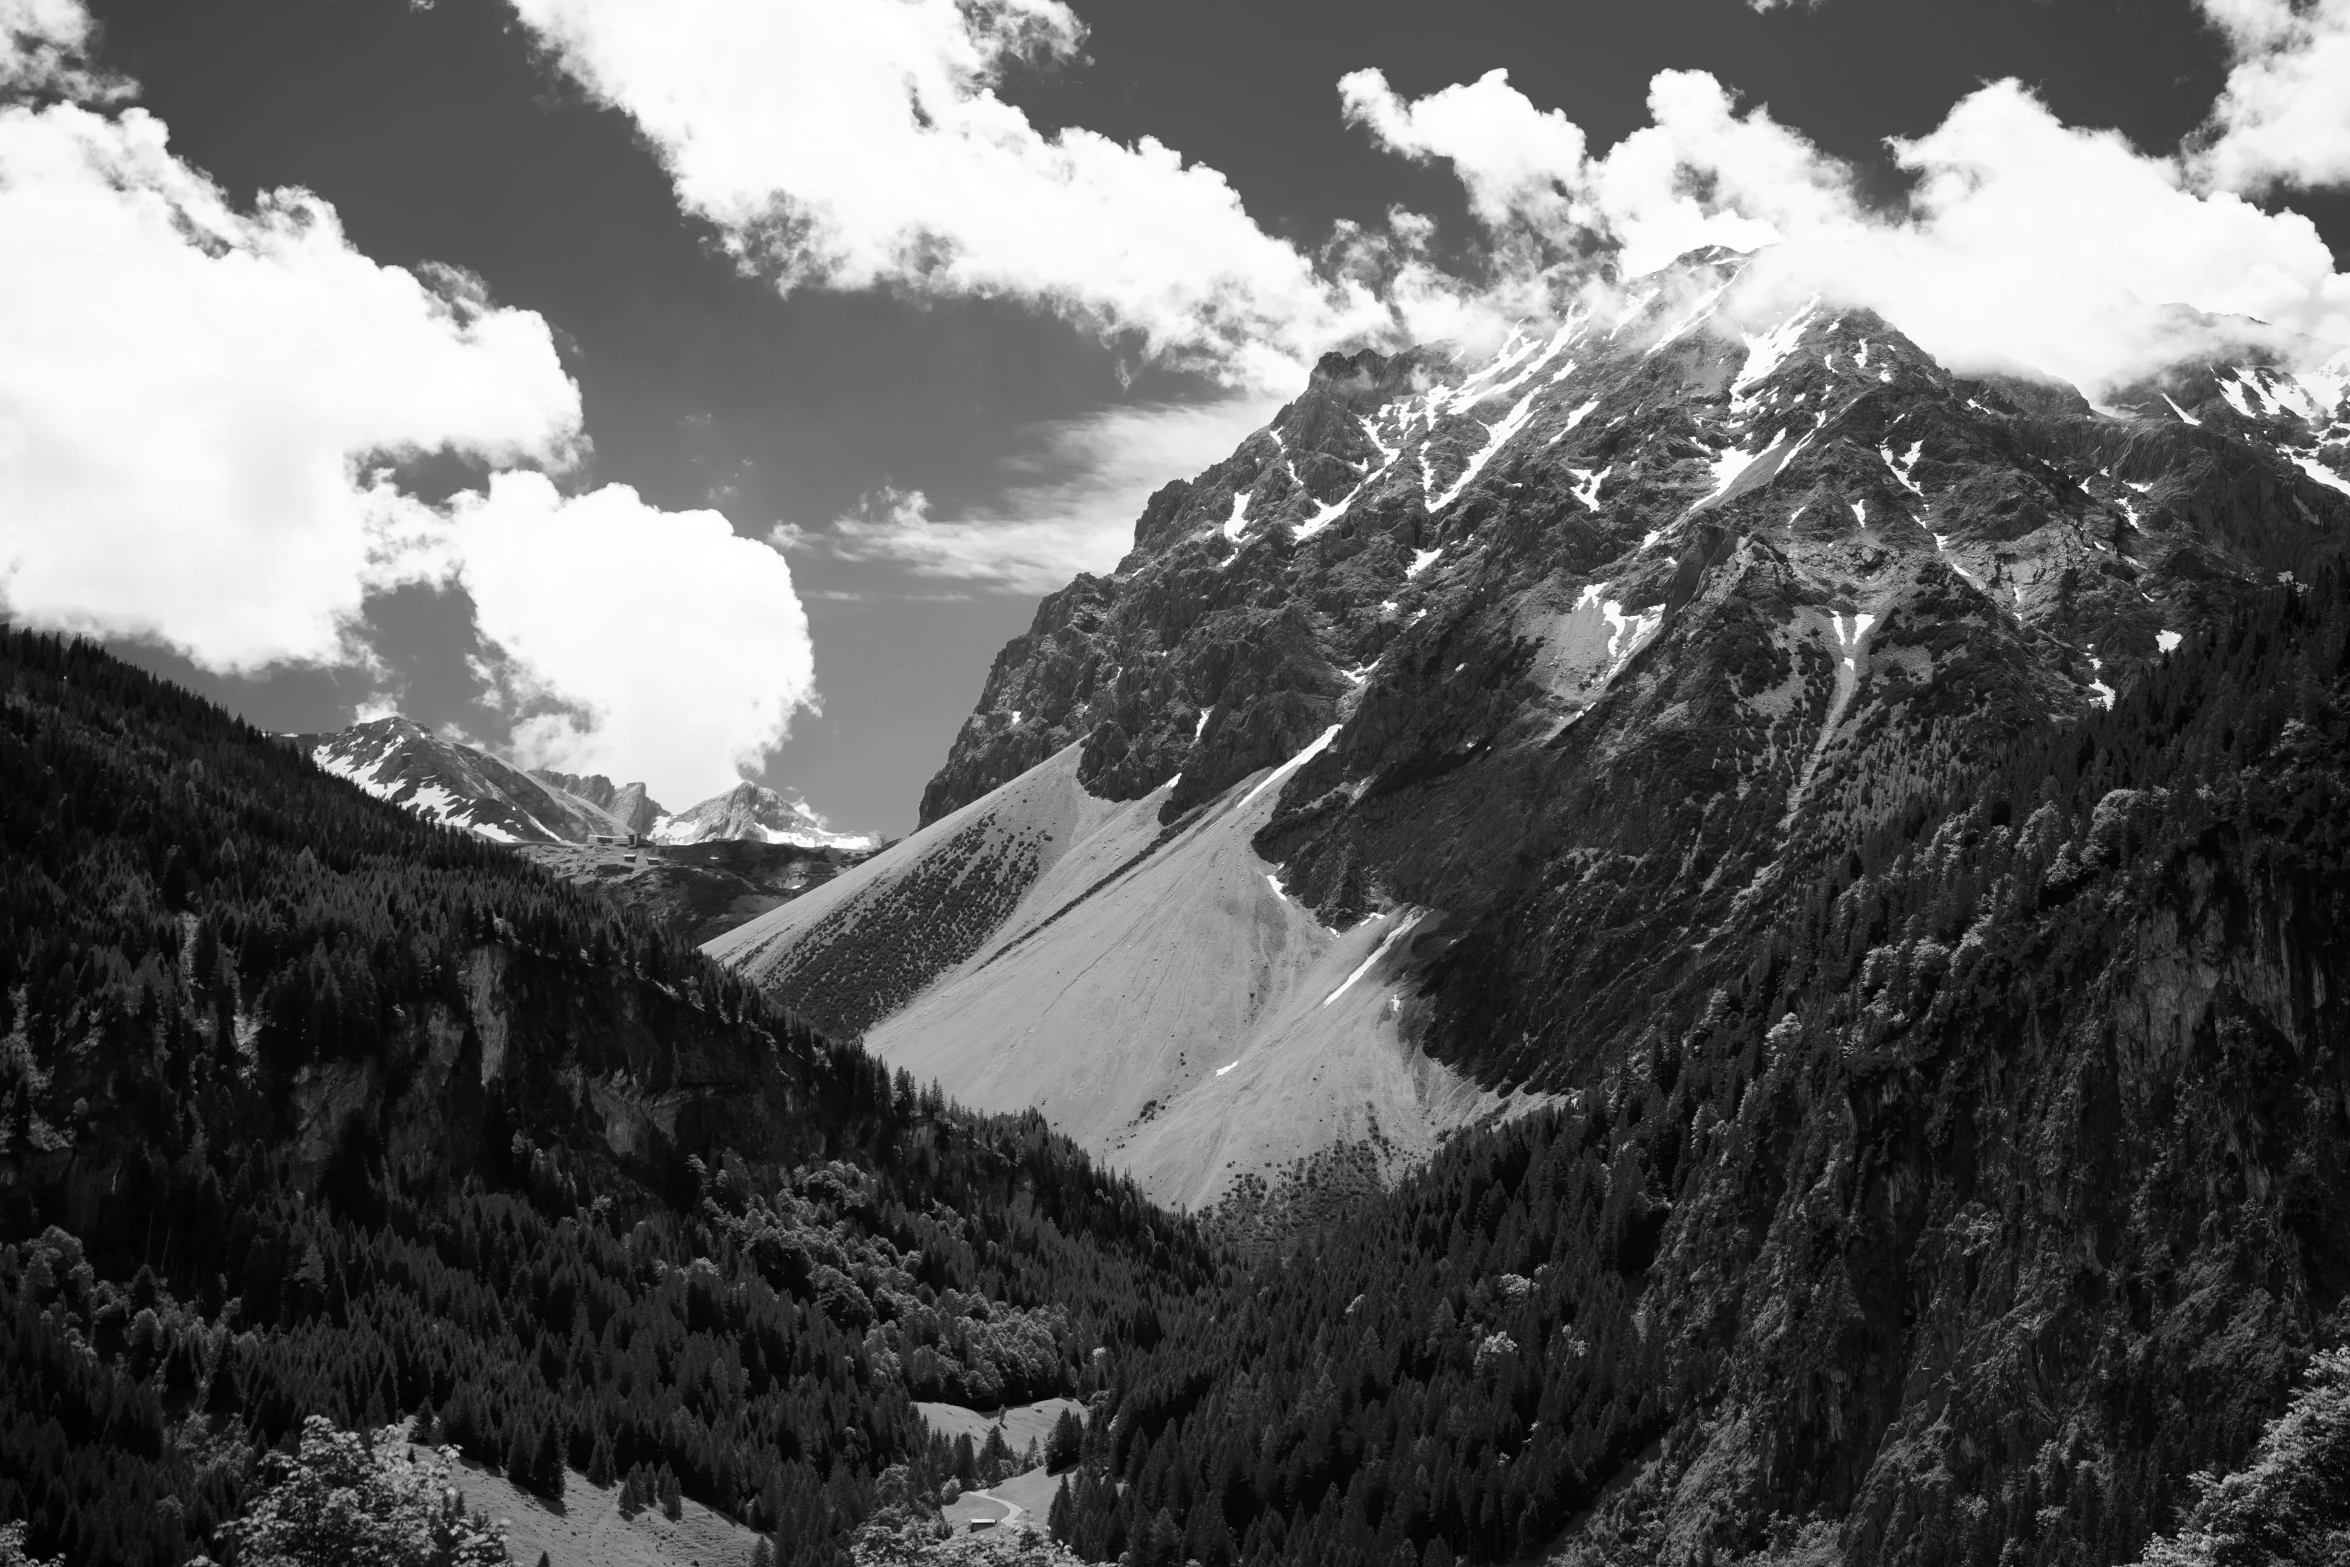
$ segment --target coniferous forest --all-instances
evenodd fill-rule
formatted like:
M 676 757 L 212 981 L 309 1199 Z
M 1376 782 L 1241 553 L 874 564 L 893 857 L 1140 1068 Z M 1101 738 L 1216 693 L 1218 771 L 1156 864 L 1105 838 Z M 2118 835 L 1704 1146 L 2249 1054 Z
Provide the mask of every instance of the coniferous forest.
M 175 1563 L 207 1547 L 246 1496 L 257 1450 L 292 1444 L 307 1415 L 368 1429 L 402 1417 L 536 1489 L 637 1474 L 773 1534 L 788 1561 L 832 1561 L 888 1465 L 938 1461 L 908 1394 L 996 1401 L 1091 1390 L 1096 1346 L 1152 1341 L 1154 1311 L 1214 1278 L 1204 1243 L 1028 1118 L 974 1118 L 798 1026 L 676 942 L 490 846 L 373 801 L 257 732 L 86 645 L 9 632 L 0 648 L 0 1226 L 0 1516 L 26 1521 L 25 1550 L 76 1562 Z
M 220 712 L 85 645 L 8 633 L 0 668 L 0 1507 L 32 1556 L 147 1565 L 236 1556 L 232 1521 L 311 1415 L 350 1430 L 404 1419 L 540 1490 L 578 1473 L 696 1499 L 770 1536 L 778 1561 L 838 1562 L 878 1501 L 954 1467 L 909 1401 L 994 1405 L 1065 1393 L 1093 1407 L 1052 1443 L 1068 1464 L 1051 1531 L 1085 1560 L 1443 1564 L 1534 1556 L 1574 1521 L 1588 1561 L 1826 1560 L 1831 1519 L 1872 1555 L 1946 1564 L 2304 1559 L 2259 1531 L 2337 1542 L 2350 1517 L 2337 1310 L 2350 1280 L 2350 875 L 2350 592 L 2332 575 L 2269 592 L 2083 722 L 2025 734 L 1862 841 L 1817 850 L 1800 895 L 1743 931 L 1741 977 L 1663 1010 L 1645 1045 L 1543 1110 L 1456 1138 L 1420 1175 L 1245 1254 L 1100 1173 L 1036 1119 L 974 1116 L 800 1025 L 672 939 L 492 848 L 381 806 Z M 1694 1487 L 1722 1502 L 1704 1530 L 1664 1502 Z

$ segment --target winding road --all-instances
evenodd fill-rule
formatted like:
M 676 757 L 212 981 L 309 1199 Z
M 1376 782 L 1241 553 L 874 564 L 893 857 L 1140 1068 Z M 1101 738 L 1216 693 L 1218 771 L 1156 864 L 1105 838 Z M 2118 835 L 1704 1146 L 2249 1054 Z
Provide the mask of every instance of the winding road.
M 976 1490 L 965 1493 L 966 1497 L 991 1502 L 1007 1510 L 1004 1516 L 993 1521 L 992 1527 L 1009 1528 L 1027 1511 L 1021 1504 L 996 1496 L 987 1490 Z

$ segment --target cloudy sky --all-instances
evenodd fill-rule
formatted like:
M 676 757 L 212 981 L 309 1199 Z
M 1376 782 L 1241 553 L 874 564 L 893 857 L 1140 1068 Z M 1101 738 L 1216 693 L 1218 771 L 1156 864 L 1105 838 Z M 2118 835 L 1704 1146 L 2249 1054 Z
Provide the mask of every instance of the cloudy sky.
M 1764 248 L 1743 307 L 1759 313 L 1820 291 L 1881 309 L 1947 363 L 2027 363 L 2097 389 L 2195 349 L 2171 304 L 2270 322 L 2285 353 L 2350 346 L 2350 0 L 1670 0 L 1399 5 L 1333 0 L 0 0 L 0 605 L 16 621 L 82 629 L 273 728 L 321 729 L 394 708 L 530 761 L 647 780 L 675 808 L 750 774 L 802 794 L 839 826 L 902 831 L 998 648 L 1071 573 L 1114 566 L 1146 493 L 1223 455 L 1331 348 L 1481 336 L 1701 243 Z

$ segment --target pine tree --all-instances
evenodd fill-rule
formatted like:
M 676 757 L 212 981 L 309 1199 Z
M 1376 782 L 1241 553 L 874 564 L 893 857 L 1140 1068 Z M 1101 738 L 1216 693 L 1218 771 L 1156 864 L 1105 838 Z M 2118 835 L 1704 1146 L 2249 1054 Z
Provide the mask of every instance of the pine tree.
M 682 1517 L 682 1494 L 679 1480 L 668 1462 L 664 1461 L 659 1469 L 657 1485 L 658 1502 L 663 1514 L 674 1522 Z
M 978 1469 L 982 1484 L 991 1485 L 1002 1479 L 1009 1471 L 1011 1456 L 1002 1428 L 999 1424 L 990 1428 L 985 1442 L 978 1456 Z
M 503 1469 L 506 1479 L 518 1487 L 529 1488 L 533 1486 L 536 1449 L 525 1419 L 518 1413 L 508 1419 Z
M 567 1475 L 564 1451 L 554 1423 L 548 1422 L 540 1427 L 531 1468 L 532 1488 L 551 1501 L 560 1501 L 563 1497 Z
M 610 1487 L 615 1480 L 615 1462 L 608 1436 L 599 1424 L 597 1429 L 587 1474 L 590 1483 L 600 1489 Z
M 1050 1433 L 1044 1449 L 1044 1464 L 1050 1473 L 1062 1471 L 1077 1461 L 1084 1443 L 1084 1424 L 1073 1406 L 1062 1409 Z

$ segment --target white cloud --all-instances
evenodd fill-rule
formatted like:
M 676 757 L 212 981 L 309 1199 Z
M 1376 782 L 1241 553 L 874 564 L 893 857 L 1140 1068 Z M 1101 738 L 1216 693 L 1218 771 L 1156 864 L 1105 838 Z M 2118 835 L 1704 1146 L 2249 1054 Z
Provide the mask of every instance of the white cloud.
M 1626 274 L 1640 274 L 1700 244 L 1766 248 L 1745 286 L 1750 308 L 1767 309 L 1814 292 L 1876 309 L 1950 364 L 2025 363 L 2096 389 L 2194 350 L 2169 305 L 2248 316 L 2335 343 L 2350 339 L 2350 290 L 2312 224 L 2292 211 L 2265 213 L 2231 194 L 2198 194 L 2183 158 L 2145 155 L 2116 133 L 2069 128 L 2018 83 L 1994 82 L 1963 98 L 1930 134 L 1892 147 L 1916 185 L 1900 211 L 1879 211 L 1861 200 L 1851 171 L 1757 107 L 1741 111 L 1718 81 L 1703 72 L 1662 72 L 1650 85 L 1651 122 L 1597 157 L 1567 158 L 1574 141 L 1556 121 L 1542 121 L 1556 165 L 1529 169 L 1515 151 L 1541 112 L 1496 74 L 1454 92 L 1438 135 L 1424 112 L 1432 100 L 1401 101 L 1375 75 L 1350 78 L 1349 109 L 1401 152 L 1452 162 L 1487 226 L 1546 225 L 1559 245 L 1590 236 L 1614 246 Z
M 1270 399 L 1241 395 L 1201 406 L 1168 405 L 1112 410 L 1094 418 L 1044 427 L 1029 454 L 1007 465 L 1012 480 L 1001 498 L 980 512 L 939 519 L 923 491 L 885 488 L 869 496 L 861 512 L 838 520 L 825 534 L 779 525 L 775 540 L 781 547 L 819 549 L 845 560 L 892 560 L 923 576 L 966 581 L 1003 592 L 1042 593 L 1057 590 L 1078 572 L 1108 573 L 1131 546 L 1134 524 L 1150 494 L 1174 476 L 1193 473 L 1228 455 L 1244 436 L 1263 425 L 1276 406 Z
M 1473 83 L 1452 85 L 1408 103 L 1395 94 L 1380 71 L 1366 68 L 1346 74 L 1337 84 L 1346 121 L 1365 126 L 1382 147 L 1417 160 L 1443 159 L 1450 162 L 1466 188 L 1473 213 L 1491 230 L 1522 221 L 1543 228 L 1588 222 L 1587 211 L 1576 207 L 1569 184 L 1585 162 L 1586 140 L 1583 130 L 1558 111 L 1542 111 L 1509 84 L 1507 70 L 1495 68 Z
M 2196 171 L 2213 186 L 2256 192 L 2278 184 L 2317 187 L 2350 182 L 2350 0 L 2198 0 L 2201 9 L 2229 40 L 2235 57 L 2224 91 L 2213 109 L 2208 139 L 2195 152 Z
M 1057 0 L 516 0 L 515 9 L 572 77 L 630 114 L 666 162 L 682 206 L 718 225 L 746 264 L 772 273 L 783 286 L 898 287 L 925 294 L 1009 298 L 1036 304 L 1109 334 L 1137 334 L 1144 353 L 1248 387 L 1293 387 L 1320 348 L 1341 337 L 1385 330 L 1388 320 L 1365 288 L 1319 276 L 1309 257 L 1255 225 L 1223 175 L 1147 138 L 1130 147 L 1079 127 L 1046 136 L 992 90 L 1002 68 L 1023 56 L 1074 58 L 1083 27 Z
M 274 192 L 246 215 L 166 149 L 164 125 L 136 108 L 115 117 L 60 105 L 0 108 L 0 591 L 16 613 L 49 623 L 162 637 L 216 670 L 247 671 L 276 661 L 335 661 L 367 586 L 400 570 L 392 558 L 410 520 L 357 471 L 370 456 L 452 447 L 498 461 L 563 450 L 578 426 L 578 392 L 563 373 L 545 323 L 529 313 L 484 308 L 453 275 L 430 281 L 373 262 L 347 245 L 331 208 L 300 192 Z
M 595 716 L 592 738 L 539 724 L 531 743 L 609 759 L 614 771 L 719 777 L 781 732 L 783 714 L 809 697 L 805 630 L 784 563 L 759 543 L 715 539 L 712 514 L 663 515 L 619 489 L 560 503 L 537 474 L 501 474 L 486 495 L 439 512 L 400 492 L 390 475 L 399 457 L 452 450 L 494 467 L 565 464 L 580 447 L 580 400 L 540 316 L 490 305 L 479 283 L 451 270 L 384 267 L 349 246 L 331 206 L 299 190 L 268 193 L 246 212 L 168 150 L 164 124 L 142 110 L 0 102 L 0 606 L 25 622 L 162 641 L 210 670 L 239 675 L 279 663 L 355 664 L 396 685 L 395 652 L 366 645 L 355 628 L 368 594 L 403 581 L 463 579 L 518 682 Z M 85 12 L 59 0 L 0 0 L 0 82 L 51 93 L 76 89 L 90 35 Z M 634 665 L 599 660 L 553 623 L 568 614 L 611 643 L 621 623 L 661 628 L 631 643 Z M 713 639 L 731 639 L 749 653 L 727 670 L 706 667 Z M 640 716 L 647 683 L 666 683 L 668 709 L 657 724 Z M 637 755 L 626 747 L 692 742 L 697 756 Z M 533 574 L 517 567 L 518 540 L 544 550 Z M 589 560 L 625 591 L 582 578 Z M 681 562 L 712 570 L 718 581 L 697 581 Z
M 94 68 L 89 60 L 97 29 L 80 0 L 0 0 L 0 92 L 57 93 L 86 100 L 115 97 L 127 91 L 129 85 Z
M 495 475 L 486 493 L 461 496 L 453 507 L 459 578 L 475 605 L 479 630 L 507 661 L 496 666 L 532 713 L 516 726 L 512 749 L 524 765 L 642 779 L 674 810 L 722 791 L 782 742 L 792 713 L 816 700 L 806 619 L 784 557 L 762 543 L 738 536 L 716 511 L 663 512 L 620 485 L 568 499 L 537 472 Z

